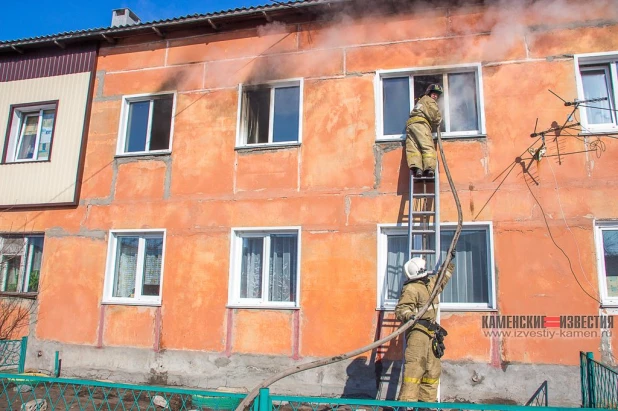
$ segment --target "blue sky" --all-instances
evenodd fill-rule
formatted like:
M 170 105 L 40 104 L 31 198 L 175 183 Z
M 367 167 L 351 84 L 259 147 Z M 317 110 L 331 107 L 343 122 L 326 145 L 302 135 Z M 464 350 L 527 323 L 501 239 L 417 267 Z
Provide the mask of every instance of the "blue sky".
M 110 26 L 112 9 L 128 7 L 139 16 L 142 21 L 148 21 L 182 16 L 187 14 L 204 13 L 257 5 L 271 4 L 271 0 L 186 0 L 175 2 L 168 0 L 84 0 L 80 1 L 60 0 L 10 1 L 2 1 L 0 16 L 0 41 L 13 40 L 17 39 L 58 33 L 62 32 Z

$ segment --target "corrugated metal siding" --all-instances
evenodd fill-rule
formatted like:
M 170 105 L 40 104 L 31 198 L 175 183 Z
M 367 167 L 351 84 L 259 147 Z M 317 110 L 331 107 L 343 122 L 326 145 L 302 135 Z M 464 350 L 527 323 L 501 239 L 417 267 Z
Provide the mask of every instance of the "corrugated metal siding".
M 72 48 L 65 50 L 47 50 L 29 53 L 22 55 L 0 57 L 0 82 L 5 82 L 46 77 L 88 72 L 93 70 L 96 57 L 96 50 L 94 46 L 88 46 L 86 47 Z
M 42 162 L 0 164 L 0 206 L 39 204 L 71 203 L 74 199 L 80 151 L 89 87 L 90 72 L 60 76 L 0 83 L 0 134 L 3 147 L 9 121 L 10 105 L 59 100 L 51 151 L 51 162 Z

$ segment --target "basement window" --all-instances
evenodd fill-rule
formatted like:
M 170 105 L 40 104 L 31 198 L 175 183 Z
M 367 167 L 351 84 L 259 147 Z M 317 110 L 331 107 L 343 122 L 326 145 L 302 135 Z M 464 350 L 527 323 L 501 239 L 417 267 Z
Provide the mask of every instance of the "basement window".
M 302 122 L 301 118 L 302 108 L 302 80 L 292 80 L 257 86 L 240 86 L 239 93 L 239 108 L 240 112 L 238 128 L 237 146 L 242 147 L 249 146 L 298 144 L 301 140 Z
M 2 291 L 9 293 L 34 293 L 38 292 L 40 274 L 41 270 L 44 239 L 44 235 L 4 235 L 0 237 L 0 267 Z
M 618 221 L 608 221 L 606 222 L 596 222 L 595 227 L 595 236 L 597 252 L 597 263 L 601 301 L 603 306 L 614 306 L 618 307 Z
M 9 121 L 9 128 L 7 144 L 5 148 L 4 163 L 32 162 L 49 161 L 51 153 L 51 149 L 57 110 L 57 102 L 47 102 L 16 106 L 12 106 Z
M 495 279 L 493 267 L 493 244 L 491 223 L 465 224 L 458 241 L 455 260 L 455 273 L 441 294 L 440 299 L 442 309 L 463 311 L 491 309 L 495 307 L 495 293 L 494 289 Z M 405 278 L 403 267 L 408 257 L 407 226 L 379 226 L 378 250 L 378 309 L 389 310 L 394 309 L 398 301 Z M 450 224 L 442 224 L 440 232 L 440 254 L 441 261 L 446 257 L 446 253 L 454 234 L 455 227 Z M 435 267 L 434 259 L 430 258 L 427 265 L 428 269 Z M 432 249 L 431 244 L 427 248 Z
M 482 89 L 482 83 L 480 73 L 480 65 L 473 66 L 436 69 L 381 71 L 377 73 L 378 98 L 376 103 L 378 123 L 377 140 L 386 140 L 405 139 L 406 133 L 406 123 L 415 102 L 423 96 L 428 86 L 435 83 L 440 84 L 444 90 L 444 94 L 438 101 L 443 119 L 441 130 L 443 137 L 473 137 L 485 134 Z
M 238 229 L 233 231 L 232 242 L 232 262 L 231 266 L 229 304 L 231 306 L 269 308 L 294 308 L 298 307 L 299 273 L 300 262 L 299 257 L 299 228 L 262 229 Z
M 578 90 L 578 100 L 594 100 L 582 103 L 579 107 L 579 114 L 581 118 L 582 128 L 584 132 L 592 133 L 597 132 L 614 132 L 618 126 L 616 106 L 618 107 L 617 87 L 618 81 L 617 69 L 618 61 L 618 55 L 598 54 L 584 55 L 575 57 L 578 70 L 577 76 Z
M 122 230 L 110 232 L 104 295 L 103 302 L 114 304 L 157 305 L 161 304 L 161 291 L 163 276 L 163 270 L 165 239 L 165 230 L 148 230 L 142 231 Z
M 171 146 L 175 100 L 174 94 L 157 94 L 159 95 L 135 96 L 124 97 L 117 151 L 117 155 L 129 155 L 165 153 L 171 151 Z

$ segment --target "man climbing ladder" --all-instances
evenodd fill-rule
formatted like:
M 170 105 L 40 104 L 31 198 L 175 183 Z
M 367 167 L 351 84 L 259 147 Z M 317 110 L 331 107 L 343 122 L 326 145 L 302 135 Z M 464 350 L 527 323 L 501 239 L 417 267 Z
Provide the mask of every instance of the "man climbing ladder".
M 443 88 L 438 84 L 430 84 L 426 90 L 425 95 L 420 98 L 412 110 L 406 126 L 406 153 L 408 165 L 412 172 L 412 177 L 422 177 L 424 172 L 427 177 L 433 177 L 435 172 L 437 158 L 432 135 L 432 128 L 440 125 L 442 118 L 437 101 L 443 92 Z

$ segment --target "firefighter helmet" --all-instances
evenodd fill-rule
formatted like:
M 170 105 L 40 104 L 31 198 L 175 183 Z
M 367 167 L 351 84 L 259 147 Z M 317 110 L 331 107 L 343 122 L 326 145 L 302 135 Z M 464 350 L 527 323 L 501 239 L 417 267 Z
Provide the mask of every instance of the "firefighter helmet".
M 439 84 L 430 84 L 427 88 L 425 94 L 426 95 L 430 95 L 430 93 L 435 92 L 439 94 L 440 96 L 443 92 L 443 89 L 441 85 Z
M 424 259 L 418 257 L 414 257 L 404 264 L 404 272 L 406 276 L 409 280 L 413 280 L 420 279 L 426 277 L 428 273 L 425 268 L 426 267 L 426 263 Z

